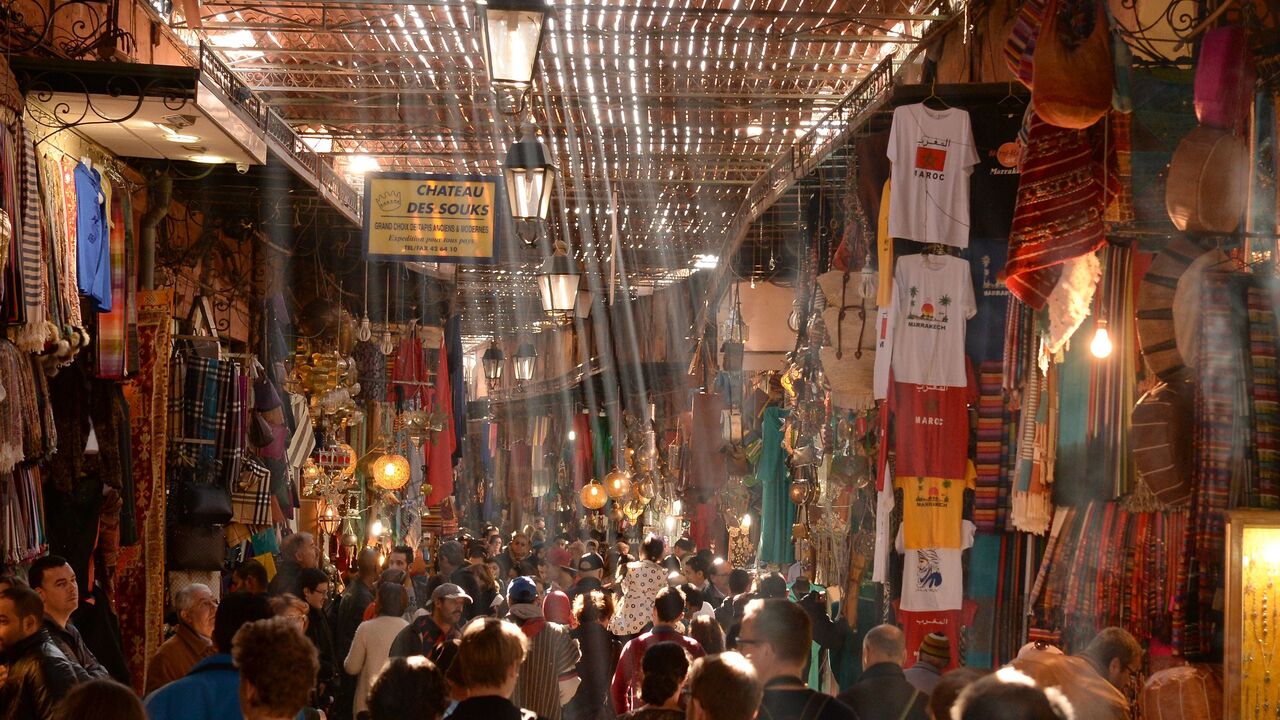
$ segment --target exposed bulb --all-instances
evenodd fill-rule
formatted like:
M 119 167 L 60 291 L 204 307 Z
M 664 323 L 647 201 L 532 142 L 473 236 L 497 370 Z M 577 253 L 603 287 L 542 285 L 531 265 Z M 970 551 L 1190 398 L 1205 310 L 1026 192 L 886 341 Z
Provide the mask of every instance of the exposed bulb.
M 370 532 L 372 536 L 377 537 L 382 537 L 384 530 L 384 526 L 381 520 L 375 520 L 371 527 Z
M 1113 345 L 1108 333 L 1105 321 L 1099 321 L 1093 338 L 1090 345 L 1090 351 L 1095 358 L 1104 359 L 1110 356 L 1113 350 Z
M 750 528 L 752 523 L 752 519 L 750 513 L 743 515 L 740 522 L 741 527 L 745 530 Z
M 577 435 L 575 430 L 572 429 L 567 432 L 567 439 L 571 442 L 577 440 Z

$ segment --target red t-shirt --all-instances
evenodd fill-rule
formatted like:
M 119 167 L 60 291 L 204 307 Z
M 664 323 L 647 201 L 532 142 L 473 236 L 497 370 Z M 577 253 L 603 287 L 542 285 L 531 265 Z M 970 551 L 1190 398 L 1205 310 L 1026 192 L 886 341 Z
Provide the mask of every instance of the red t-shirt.
M 961 610 L 926 612 L 914 612 L 897 609 L 897 617 L 904 633 L 908 660 L 907 666 L 913 665 L 920 645 L 925 637 L 930 633 L 936 632 L 944 635 L 949 639 L 951 654 L 951 663 L 941 671 L 946 672 L 959 666 L 961 655 L 960 630 L 965 626 L 973 623 L 978 607 L 977 602 L 971 599 L 965 599 Z
M 899 476 L 915 476 L 957 478 L 964 477 L 968 454 L 969 436 L 968 387 L 929 386 L 894 382 L 892 394 L 894 421 L 895 474 Z

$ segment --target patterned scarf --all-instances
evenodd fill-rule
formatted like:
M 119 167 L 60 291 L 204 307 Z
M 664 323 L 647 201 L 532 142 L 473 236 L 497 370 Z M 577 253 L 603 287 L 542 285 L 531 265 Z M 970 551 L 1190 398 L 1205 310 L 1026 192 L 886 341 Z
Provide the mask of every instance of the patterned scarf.
M 47 308 L 45 250 L 42 228 L 37 164 L 33 138 L 25 129 L 22 135 L 22 185 L 20 251 L 21 273 L 25 311 L 25 323 L 16 331 L 15 340 L 20 349 L 29 352 L 37 352 L 43 349 L 48 333 L 46 323 L 48 319 Z

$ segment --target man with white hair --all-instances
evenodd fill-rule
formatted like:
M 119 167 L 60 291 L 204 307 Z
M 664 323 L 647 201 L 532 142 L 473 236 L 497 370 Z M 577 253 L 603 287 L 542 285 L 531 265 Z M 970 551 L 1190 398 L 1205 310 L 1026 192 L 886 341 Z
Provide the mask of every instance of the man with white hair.
M 160 646 L 148 665 L 144 692 L 149 693 L 172 681 L 183 677 L 201 660 L 213 654 L 212 636 L 218 603 L 208 585 L 193 583 L 179 590 L 173 598 L 174 611 L 178 619 L 174 634 Z
M 319 561 L 319 549 L 312 534 L 304 532 L 297 532 L 289 535 L 280 542 L 279 562 L 277 566 L 277 570 L 268 587 L 268 594 L 273 596 L 288 593 L 301 597 L 301 592 L 297 585 L 302 569 L 318 567 Z

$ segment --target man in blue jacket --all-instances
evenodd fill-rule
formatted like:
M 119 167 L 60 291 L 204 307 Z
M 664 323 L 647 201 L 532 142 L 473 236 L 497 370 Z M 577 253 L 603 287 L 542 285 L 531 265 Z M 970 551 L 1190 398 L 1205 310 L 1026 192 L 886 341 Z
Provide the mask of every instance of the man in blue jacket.
M 216 653 L 198 662 L 187 675 L 155 691 L 144 700 L 149 720 L 243 720 L 240 702 L 240 673 L 234 665 L 231 656 L 232 641 L 237 631 L 247 623 L 269 618 L 273 616 L 267 596 L 260 594 L 232 593 L 223 597 L 217 611 L 212 639 Z

